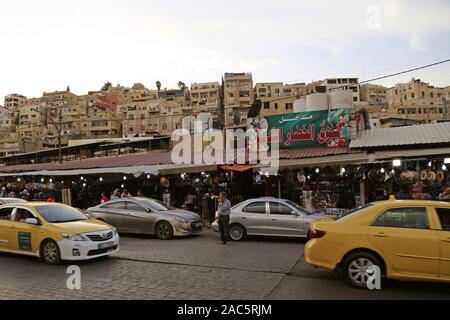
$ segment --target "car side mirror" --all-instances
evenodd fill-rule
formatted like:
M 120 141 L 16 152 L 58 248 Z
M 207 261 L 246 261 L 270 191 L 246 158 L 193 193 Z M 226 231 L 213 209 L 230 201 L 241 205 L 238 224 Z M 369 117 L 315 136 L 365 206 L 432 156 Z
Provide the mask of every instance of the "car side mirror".
M 26 224 L 33 225 L 39 225 L 39 223 L 37 219 L 35 218 L 27 218 L 25 221 Z

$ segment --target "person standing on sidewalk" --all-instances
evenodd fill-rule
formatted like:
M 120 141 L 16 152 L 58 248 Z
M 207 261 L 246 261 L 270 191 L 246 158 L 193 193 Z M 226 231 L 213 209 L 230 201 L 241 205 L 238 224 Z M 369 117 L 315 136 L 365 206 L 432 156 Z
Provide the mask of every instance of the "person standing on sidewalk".
M 231 210 L 231 202 L 227 199 L 227 195 L 225 192 L 221 192 L 219 198 L 218 211 L 217 209 L 216 217 L 218 221 L 222 243 L 226 245 L 229 240 L 229 226 Z

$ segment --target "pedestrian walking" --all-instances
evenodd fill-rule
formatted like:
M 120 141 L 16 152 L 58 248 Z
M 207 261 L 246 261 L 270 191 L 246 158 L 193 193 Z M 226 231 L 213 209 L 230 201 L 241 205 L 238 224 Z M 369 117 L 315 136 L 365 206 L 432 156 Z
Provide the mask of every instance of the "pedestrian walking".
M 229 240 L 229 226 L 231 210 L 231 202 L 227 199 L 227 195 L 225 192 L 221 192 L 218 201 L 219 201 L 218 208 L 216 215 L 216 217 L 218 220 L 219 228 L 222 242 L 226 245 Z

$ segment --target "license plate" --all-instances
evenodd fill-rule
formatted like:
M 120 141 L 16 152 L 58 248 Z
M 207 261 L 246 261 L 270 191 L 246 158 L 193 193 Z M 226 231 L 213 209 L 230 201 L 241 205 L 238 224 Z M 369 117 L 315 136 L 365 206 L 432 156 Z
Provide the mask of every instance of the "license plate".
M 114 246 L 114 242 L 105 242 L 107 243 L 102 243 L 97 246 L 99 247 L 97 248 L 102 249 Z

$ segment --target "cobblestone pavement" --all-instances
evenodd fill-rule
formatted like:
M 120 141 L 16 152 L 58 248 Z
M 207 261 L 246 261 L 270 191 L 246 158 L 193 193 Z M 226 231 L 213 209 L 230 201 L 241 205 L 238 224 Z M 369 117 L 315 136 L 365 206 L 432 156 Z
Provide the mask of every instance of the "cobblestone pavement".
M 303 262 L 303 252 L 304 242 L 300 240 L 281 240 L 254 238 L 240 243 L 235 243 L 225 246 L 221 244 L 216 234 L 208 230 L 200 236 L 164 241 L 151 237 L 121 236 L 121 251 L 110 257 L 79 263 L 81 270 L 81 290 L 67 290 L 66 281 L 69 276 L 66 272 L 69 263 L 58 266 L 48 266 L 33 258 L 4 254 L 0 254 L 0 299 L 170 299 L 195 300 L 214 299 L 222 300 L 235 299 L 372 299 L 439 298 L 450 299 L 449 285 L 435 284 L 402 283 L 393 281 L 386 282 L 382 291 L 378 292 L 361 291 L 347 285 L 339 274 L 312 268 Z

